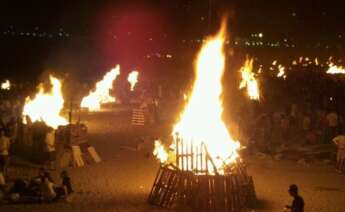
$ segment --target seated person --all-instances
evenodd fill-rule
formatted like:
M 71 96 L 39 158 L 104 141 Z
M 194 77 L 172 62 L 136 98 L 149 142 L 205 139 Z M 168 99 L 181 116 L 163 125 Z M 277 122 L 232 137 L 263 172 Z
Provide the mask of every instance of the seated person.
M 57 198 L 64 197 L 66 197 L 72 193 L 73 193 L 73 191 L 70 178 L 68 175 L 69 174 L 65 171 L 62 171 L 60 175 L 62 181 L 62 185 L 60 187 L 56 187 L 55 189 L 56 195 L 57 193 Z
M 43 200 L 46 201 L 50 202 L 56 199 L 57 194 L 56 193 L 54 189 L 55 186 L 50 175 L 50 173 L 46 172 L 45 173 L 43 179 L 43 183 L 41 185 L 41 192 Z

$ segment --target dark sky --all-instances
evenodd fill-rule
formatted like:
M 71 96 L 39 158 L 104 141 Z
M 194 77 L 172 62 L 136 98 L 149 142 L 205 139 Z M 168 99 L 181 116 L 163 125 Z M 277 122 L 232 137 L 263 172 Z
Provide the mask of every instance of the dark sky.
M 171 28 L 182 29 L 194 29 L 192 31 L 202 31 L 205 27 L 206 21 L 200 21 L 201 17 L 207 18 L 209 1 L 212 5 L 214 18 L 219 13 L 225 11 L 230 14 L 236 32 L 240 34 L 260 30 L 275 34 L 283 33 L 295 36 L 305 36 L 305 34 L 319 36 L 334 33 L 342 33 L 345 28 L 345 8 L 341 1 L 325 0 L 245 0 L 155 0 L 137 1 L 139 0 L 113 1 L 107 0 L 103 1 L 85 0 L 63 1 L 48 1 L 44 0 L 26 1 L 13 0 L 9 1 L 2 1 L 0 9 L 1 17 L 0 23 L 3 27 L 11 24 L 26 27 L 38 25 L 48 28 L 53 28 L 60 25 L 70 30 L 75 31 L 97 24 L 101 17 L 105 20 L 114 15 L 116 16 L 119 8 L 128 8 L 143 7 L 147 8 L 149 12 L 155 13 L 169 24 Z
M 0 56 L 3 60 L 0 68 L 2 72 L 11 73 L 18 71 L 24 72 L 30 67 L 38 73 L 48 68 L 60 68 L 66 70 L 83 70 L 82 74 L 101 75 L 100 73 L 93 73 L 94 70 L 105 70 L 117 63 L 134 65 L 128 68 L 140 68 L 135 65 L 146 63 L 142 56 L 152 52 L 166 52 L 180 44 L 182 39 L 200 38 L 218 27 L 220 16 L 227 13 L 229 17 L 229 29 L 232 35 L 239 36 L 247 36 L 251 33 L 263 32 L 266 38 L 288 38 L 298 43 L 311 42 L 336 42 L 343 43 L 345 38 L 345 9 L 341 1 L 327 0 L 209 0 L 124 0 L 119 1 L 103 0 L 80 0 L 60 1 L 36 0 L 32 1 L 6 0 L 0 2 L 0 33 L 12 26 L 18 31 L 31 32 L 37 27 L 43 32 L 56 33 L 61 28 L 72 35 L 70 39 L 38 39 L 27 37 L 0 36 Z M 212 16 L 210 25 L 208 20 L 210 8 Z M 155 42 L 147 41 L 151 37 Z M 112 35 L 116 35 L 119 39 L 115 39 Z

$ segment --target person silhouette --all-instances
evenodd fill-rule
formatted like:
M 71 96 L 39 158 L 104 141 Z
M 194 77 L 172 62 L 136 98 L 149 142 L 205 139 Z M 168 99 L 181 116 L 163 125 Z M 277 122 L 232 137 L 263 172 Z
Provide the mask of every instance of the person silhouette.
M 289 186 L 289 191 L 288 189 L 289 194 L 293 197 L 293 201 L 291 205 L 287 205 L 285 209 L 288 210 L 288 209 L 292 212 L 304 212 L 304 201 L 302 197 L 298 194 L 298 189 L 297 185 L 293 184 Z

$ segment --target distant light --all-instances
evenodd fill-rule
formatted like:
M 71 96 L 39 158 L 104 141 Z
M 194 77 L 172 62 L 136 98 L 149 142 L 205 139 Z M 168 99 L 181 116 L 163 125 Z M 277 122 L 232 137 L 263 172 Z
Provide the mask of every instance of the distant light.
M 4 81 L 6 82 L 1 83 L 1 89 L 4 90 L 10 90 L 11 86 L 11 84 L 9 80 Z
M 170 54 L 166 54 L 166 58 L 172 58 L 172 55 Z
M 260 33 L 258 34 L 261 39 L 263 37 L 263 33 Z

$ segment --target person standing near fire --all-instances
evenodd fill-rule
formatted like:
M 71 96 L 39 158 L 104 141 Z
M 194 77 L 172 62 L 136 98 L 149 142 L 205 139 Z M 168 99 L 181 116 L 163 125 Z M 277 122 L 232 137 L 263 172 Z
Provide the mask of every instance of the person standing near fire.
M 337 156 L 336 171 L 340 173 L 345 173 L 345 134 L 341 134 L 343 135 L 339 135 L 334 138 L 333 137 L 333 141 L 336 145 L 338 150 L 337 151 Z
M 10 140 L 5 134 L 5 130 L 2 128 L 0 128 L 0 172 L 2 172 L 5 177 L 7 174 L 7 169 L 9 162 L 9 154 L 10 144 Z
M 298 189 L 297 185 L 293 184 L 289 186 L 289 190 L 288 191 L 290 195 L 291 196 L 293 197 L 293 201 L 291 205 L 287 205 L 284 210 L 284 211 L 299 212 L 304 212 L 304 202 L 303 198 L 299 195 L 298 190 Z
M 45 145 L 44 149 L 45 153 L 45 167 L 49 169 L 54 169 L 55 167 L 55 156 L 56 152 L 55 143 L 55 132 L 53 128 L 49 127 L 45 137 Z

